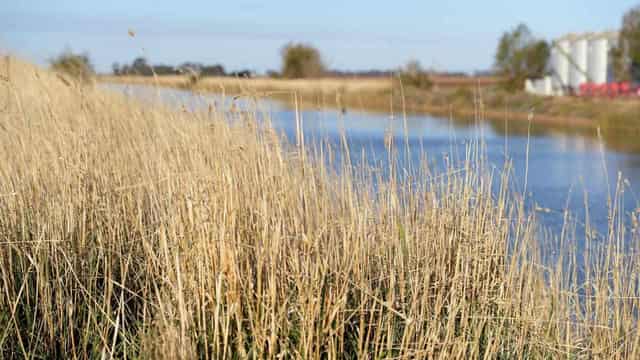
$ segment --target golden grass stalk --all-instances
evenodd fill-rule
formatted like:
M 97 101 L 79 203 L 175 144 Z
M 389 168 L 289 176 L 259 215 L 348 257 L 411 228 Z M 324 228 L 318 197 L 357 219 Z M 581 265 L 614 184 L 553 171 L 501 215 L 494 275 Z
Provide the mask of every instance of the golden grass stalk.
M 355 358 L 638 357 L 638 252 L 623 253 L 618 240 L 625 236 L 620 212 L 612 211 L 613 230 L 601 245 L 588 250 L 592 264 L 579 276 L 575 250 L 566 250 L 555 258 L 557 265 L 545 262 L 534 223 L 510 194 L 507 174 L 491 174 L 477 168 L 471 159 L 437 175 L 425 167 L 409 177 L 381 178 L 379 168 L 352 173 L 346 161 L 339 177 L 320 151 L 290 146 L 251 112 L 196 113 L 146 106 L 96 89 L 63 82 L 54 75 L 14 61 L 2 85 L 7 88 L 6 111 L 0 112 L 0 346 L 2 357 L 126 358 Z M 494 182 L 501 184 L 501 192 L 492 193 Z

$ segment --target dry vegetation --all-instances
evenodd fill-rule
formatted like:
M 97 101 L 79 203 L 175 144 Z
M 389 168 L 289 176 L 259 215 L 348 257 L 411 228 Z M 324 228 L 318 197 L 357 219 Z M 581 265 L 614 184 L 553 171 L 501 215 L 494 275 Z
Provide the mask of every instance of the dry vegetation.
M 555 255 L 543 262 L 532 222 L 504 186 L 499 194 L 491 194 L 492 181 L 507 184 L 506 177 L 484 172 L 482 164 L 468 161 L 439 175 L 417 168 L 410 177 L 377 178 L 380 168 L 335 175 L 321 153 L 285 143 L 267 126 L 258 125 L 252 112 L 181 112 L 149 107 L 95 89 L 62 82 L 57 76 L 12 61 L 0 92 L 0 358 L 68 357 L 215 358 L 481 358 L 640 357 L 637 239 L 622 253 L 623 228 L 619 213 L 612 211 L 611 231 L 597 247 L 599 237 L 586 237 L 589 252 L 576 254 L 571 246 L 557 246 Z M 570 228 L 556 239 L 562 244 L 571 244 Z M 592 265 L 578 276 L 578 264 L 583 257 Z
M 206 77 L 200 79 L 197 85 L 197 90 L 204 90 L 234 94 L 246 92 L 258 93 L 283 92 L 289 93 L 296 91 L 302 94 L 317 94 L 334 95 L 338 92 L 362 92 L 367 93 L 388 90 L 391 86 L 391 79 L 381 78 L 361 78 L 357 79 L 345 78 L 288 79 L 277 79 L 261 77 L 247 79 L 230 77 Z M 149 85 L 156 85 L 177 88 L 184 88 L 189 86 L 187 79 L 180 75 L 161 76 L 156 79 L 142 76 L 101 76 L 100 81 L 108 83 L 119 83 Z
M 535 121 L 542 124 L 571 129 L 577 128 L 594 130 L 599 127 L 606 131 L 637 131 L 640 111 L 640 102 L 637 97 L 612 99 L 606 98 L 540 97 L 517 91 L 506 91 L 499 86 L 500 78 L 491 77 L 469 78 L 433 76 L 428 77 L 434 86 L 429 90 L 413 86 L 408 82 L 401 85 L 397 78 L 332 78 L 310 79 L 277 79 L 265 78 L 241 79 L 226 77 L 214 77 L 201 79 L 194 87 L 184 76 L 162 76 L 156 79 L 138 76 L 103 76 L 99 79 L 104 82 L 155 85 L 209 92 L 268 96 L 284 100 L 291 99 L 290 94 L 296 92 L 307 107 L 331 107 L 383 112 L 390 112 L 390 99 L 397 105 L 404 101 L 406 109 L 413 112 L 448 116 L 452 114 L 461 117 L 473 118 L 477 114 L 478 92 L 481 92 L 482 106 L 488 118 L 503 120 L 507 113 L 510 120 L 526 122 L 532 108 L 536 113 Z

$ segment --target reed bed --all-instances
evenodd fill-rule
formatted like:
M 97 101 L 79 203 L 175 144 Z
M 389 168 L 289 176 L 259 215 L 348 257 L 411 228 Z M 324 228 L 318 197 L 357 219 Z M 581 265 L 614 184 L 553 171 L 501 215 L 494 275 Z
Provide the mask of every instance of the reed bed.
M 423 166 L 408 173 L 391 162 L 388 178 L 375 168 L 352 171 L 347 155 L 340 164 L 332 164 L 332 154 L 299 141 L 289 145 L 251 111 L 181 111 L 146 105 L 82 85 L 23 63 L 7 60 L 7 73 L 1 78 L 0 154 L 0 357 L 7 358 L 454 358 L 638 358 L 640 340 L 637 323 L 639 301 L 637 242 L 634 228 L 628 228 L 613 198 L 610 233 L 599 237 L 568 230 L 551 239 L 559 243 L 553 256 L 547 256 L 533 220 L 509 188 L 509 174 L 492 174 L 469 149 L 467 159 L 438 174 Z M 587 251 L 579 252 L 570 243 L 584 237 Z M 394 158 L 393 142 L 389 140 L 389 157 Z

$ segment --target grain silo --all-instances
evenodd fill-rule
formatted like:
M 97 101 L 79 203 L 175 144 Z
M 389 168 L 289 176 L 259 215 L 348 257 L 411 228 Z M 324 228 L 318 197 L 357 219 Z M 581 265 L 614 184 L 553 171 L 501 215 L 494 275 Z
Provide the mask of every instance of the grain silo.
M 570 78 L 569 83 L 571 88 L 578 90 L 581 84 L 587 82 L 588 56 L 588 36 L 578 36 L 572 44 L 571 50 L 570 69 Z
M 571 55 L 571 43 L 569 37 L 563 37 L 554 42 L 554 46 L 552 47 L 551 60 L 553 83 L 553 87 L 557 92 L 561 93 L 568 87 L 570 78 L 569 71 L 570 68 L 569 63 L 569 59 Z
M 595 34 L 589 42 L 588 74 L 589 81 L 596 84 L 605 84 L 607 81 L 609 46 L 609 40 L 605 34 Z

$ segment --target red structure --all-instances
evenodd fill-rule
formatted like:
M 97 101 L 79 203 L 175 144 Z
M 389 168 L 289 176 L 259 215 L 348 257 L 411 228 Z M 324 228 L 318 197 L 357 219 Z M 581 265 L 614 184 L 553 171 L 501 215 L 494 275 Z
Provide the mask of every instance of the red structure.
M 605 84 L 585 83 L 581 84 L 578 95 L 586 97 L 611 97 L 640 95 L 640 87 L 633 87 L 630 82 L 614 82 Z

